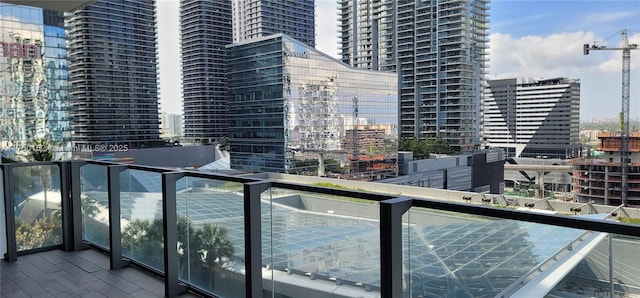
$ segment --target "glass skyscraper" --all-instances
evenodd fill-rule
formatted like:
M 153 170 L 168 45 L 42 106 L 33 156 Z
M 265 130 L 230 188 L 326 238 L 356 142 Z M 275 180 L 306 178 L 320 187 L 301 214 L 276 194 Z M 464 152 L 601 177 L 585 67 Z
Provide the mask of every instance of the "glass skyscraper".
M 64 18 L 61 12 L 46 10 L 40 8 L 0 3 L 0 86 L 0 148 L 4 155 L 20 154 L 25 156 L 31 150 L 40 148 L 34 148 L 33 140 L 47 140 L 51 150 L 56 151 L 55 158 L 67 158 L 71 150 L 70 141 L 70 124 L 68 114 L 67 67 L 64 22 Z
M 370 180 L 397 174 L 395 159 L 397 152 L 397 77 L 395 73 L 357 69 L 332 58 L 284 34 L 277 34 L 228 46 L 229 62 L 230 118 L 231 126 L 230 139 L 232 168 L 258 172 L 291 172 L 297 161 L 322 157 L 331 158 L 350 168 L 345 178 Z
M 74 142 L 80 149 L 84 146 L 114 148 L 118 150 L 140 148 L 159 141 L 159 124 L 157 68 L 155 0 L 100 0 L 72 14 L 67 19 L 69 41 L 68 45 L 70 94 L 72 102 L 72 122 L 74 129 Z
M 230 0 L 180 0 L 180 27 L 181 37 L 182 75 L 184 130 L 184 137 L 193 142 L 202 143 L 208 143 L 228 134 L 227 101 L 226 52 L 225 46 L 232 43 L 231 4 Z
M 365 69 L 396 70 L 399 74 L 400 114 L 400 137 L 414 137 L 418 139 L 440 137 L 459 151 L 478 147 L 480 140 L 480 110 L 483 80 L 486 70 L 488 40 L 488 0 L 463 0 L 459 1 L 437 0 L 339 0 L 339 6 L 341 59 L 346 63 Z

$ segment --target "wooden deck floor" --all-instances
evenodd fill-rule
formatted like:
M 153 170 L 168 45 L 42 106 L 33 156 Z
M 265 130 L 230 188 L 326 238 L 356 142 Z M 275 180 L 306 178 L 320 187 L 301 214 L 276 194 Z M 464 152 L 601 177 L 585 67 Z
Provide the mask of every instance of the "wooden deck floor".
M 108 256 L 97 250 L 90 249 L 82 251 L 68 252 L 57 250 L 32 254 L 18 257 L 17 262 L 7 262 L 0 259 L 0 297 L 141 297 L 164 297 L 164 283 L 161 279 L 140 269 L 131 266 L 116 270 L 109 270 L 109 261 Z M 179 297 L 197 297 L 199 296 L 187 293 Z

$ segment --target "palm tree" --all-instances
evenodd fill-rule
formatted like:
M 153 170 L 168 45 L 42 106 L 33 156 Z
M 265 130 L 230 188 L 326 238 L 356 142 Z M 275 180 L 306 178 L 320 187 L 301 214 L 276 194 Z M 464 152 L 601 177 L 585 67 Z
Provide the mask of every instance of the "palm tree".
M 177 222 L 177 246 L 179 257 L 179 277 L 184 278 L 188 272 L 188 267 L 193 268 L 195 264 L 201 263 L 199 252 L 200 248 L 199 238 L 196 237 L 195 230 L 191 221 L 186 216 L 178 215 Z
M 131 252 L 131 257 L 152 267 L 158 269 L 162 269 L 164 252 L 162 247 L 163 243 L 163 226 L 162 219 L 155 219 L 154 221 L 137 219 L 129 223 L 122 233 L 122 242 L 123 250 Z
M 215 271 L 219 268 L 223 259 L 232 257 L 234 253 L 234 247 L 228 237 L 228 231 L 226 228 L 218 226 L 215 224 L 206 223 L 203 228 L 198 230 L 195 235 L 200 244 L 200 249 L 199 251 L 201 259 L 207 269 L 207 274 L 209 277 L 209 288 L 212 289 Z

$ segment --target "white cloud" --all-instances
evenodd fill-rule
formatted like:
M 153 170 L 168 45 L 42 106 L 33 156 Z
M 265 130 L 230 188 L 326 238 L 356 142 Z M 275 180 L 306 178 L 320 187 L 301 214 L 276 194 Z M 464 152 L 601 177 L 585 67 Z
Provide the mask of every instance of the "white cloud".
M 527 36 L 520 38 L 514 38 L 507 34 L 496 33 L 491 35 L 490 48 L 491 72 L 492 76 L 521 76 L 542 77 L 565 76 L 596 65 L 601 60 L 583 56 L 583 44 L 594 39 L 593 33 L 587 32 L 570 33 L 555 34 L 548 36 Z
M 597 118 L 615 118 L 620 110 L 622 58 L 622 51 L 591 51 L 589 55 L 583 55 L 583 44 L 604 39 L 591 32 L 580 32 L 563 33 L 546 36 L 527 36 L 520 38 L 514 38 L 510 35 L 495 33 L 491 35 L 490 46 L 490 78 L 529 77 L 538 78 L 567 77 L 581 80 L 581 120 Z M 640 99 L 640 50 L 632 51 L 631 80 L 631 117 L 640 117 L 640 111 L 636 102 Z M 629 36 L 630 43 L 640 43 L 640 34 Z M 611 39 L 611 47 L 619 42 L 621 37 Z

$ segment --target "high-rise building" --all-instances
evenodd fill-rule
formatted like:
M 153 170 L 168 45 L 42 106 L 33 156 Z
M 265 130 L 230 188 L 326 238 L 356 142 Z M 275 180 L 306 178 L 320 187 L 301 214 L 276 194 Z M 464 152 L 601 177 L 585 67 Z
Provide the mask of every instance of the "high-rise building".
M 340 42 L 342 61 L 360 68 L 398 71 L 399 76 L 400 136 L 419 139 L 441 137 L 457 150 L 470 149 L 479 145 L 480 138 L 479 113 L 481 102 L 483 77 L 486 73 L 488 38 L 488 0 L 435 1 L 351 0 L 339 0 Z
M 157 45 L 155 0 L 100 0 L 72 14 L 67 18 L 70 96 L 72 101 L 72 123 L 74 131 L 73 139 L 77 146 L 116 145 L 127 145 L 128 149 L 144 147 L 150 143 L 159 141 L 159 123 L 157 65 Z
M 61 12 L 26 6 L 0 3 L 0 86 L 0 149 L 5 157 L 15 154 L 27 155 L 34 150 L 46 149 L 55 152 L 54 158 L 64 158 L 70 156 L 71 147 L 70 138 L 70 125 L 68 113 L 67 66 L 67 54 L 65 42 L 64 17 Z M 45 143 L 32 144 L 37 140 L 45 140 Z M 39 148 L 45 144 L 49 148 Z
M 343 165 L 347 165 L 351 169 L 339 177 L 370 180 L 396 175 L 397 131 L 397 77 L 395 73 L 365 70 L 351 67 L 284 34 L 277 34 L 229 45 L 230 127 L 230 159 L 232 168 L 251 171 L 297 173 L 306 160 L 318 160 L 322 163 L 323 157 L 334 159 Z M 322 175 L 321 165 L 317 174 Z
M 198 143 L 209 143 L 228 135 L 228 122 L 226 60 L 226 45 L 233 43 L 277 33 L 285 33 L 313 47 L 315 43 L 315 6 L 313 0 L 295 0 L 273 1 L 251 0 L 180 0 L 180 16 L 184 128 L 184 136 L 187 140 Z
M 509 78 L 511 79 L 488 80 L 483 103 L 483 137 L 485 146 L 499 148 L 503 148 L 507 157 L 555 158 L 562 159 L 577 157 L 580 149 L 579 136 L 580 82 L 574 79 L 564 78 L 540 79 Z
M 161 113 L 161 133 L 163 137 L 180 137 L 182 134 L 182 115 L 178 114 L 171 114 Z
M 227 103 L 226 51 L 225 46 L 232 43 L 231 2 L 227 0 L 180 0 L 180 21 L 182 68 L 184 136 L 187 140 L 199 143 L 208 143 L 228 134 Z
M 315 47 L 315 0 L 282 0 L 278 1 L 266 0 L 233 0 L 233 42 L 236 43 L 246 40 L 278 33 L 284 33 L 312 47 Z

